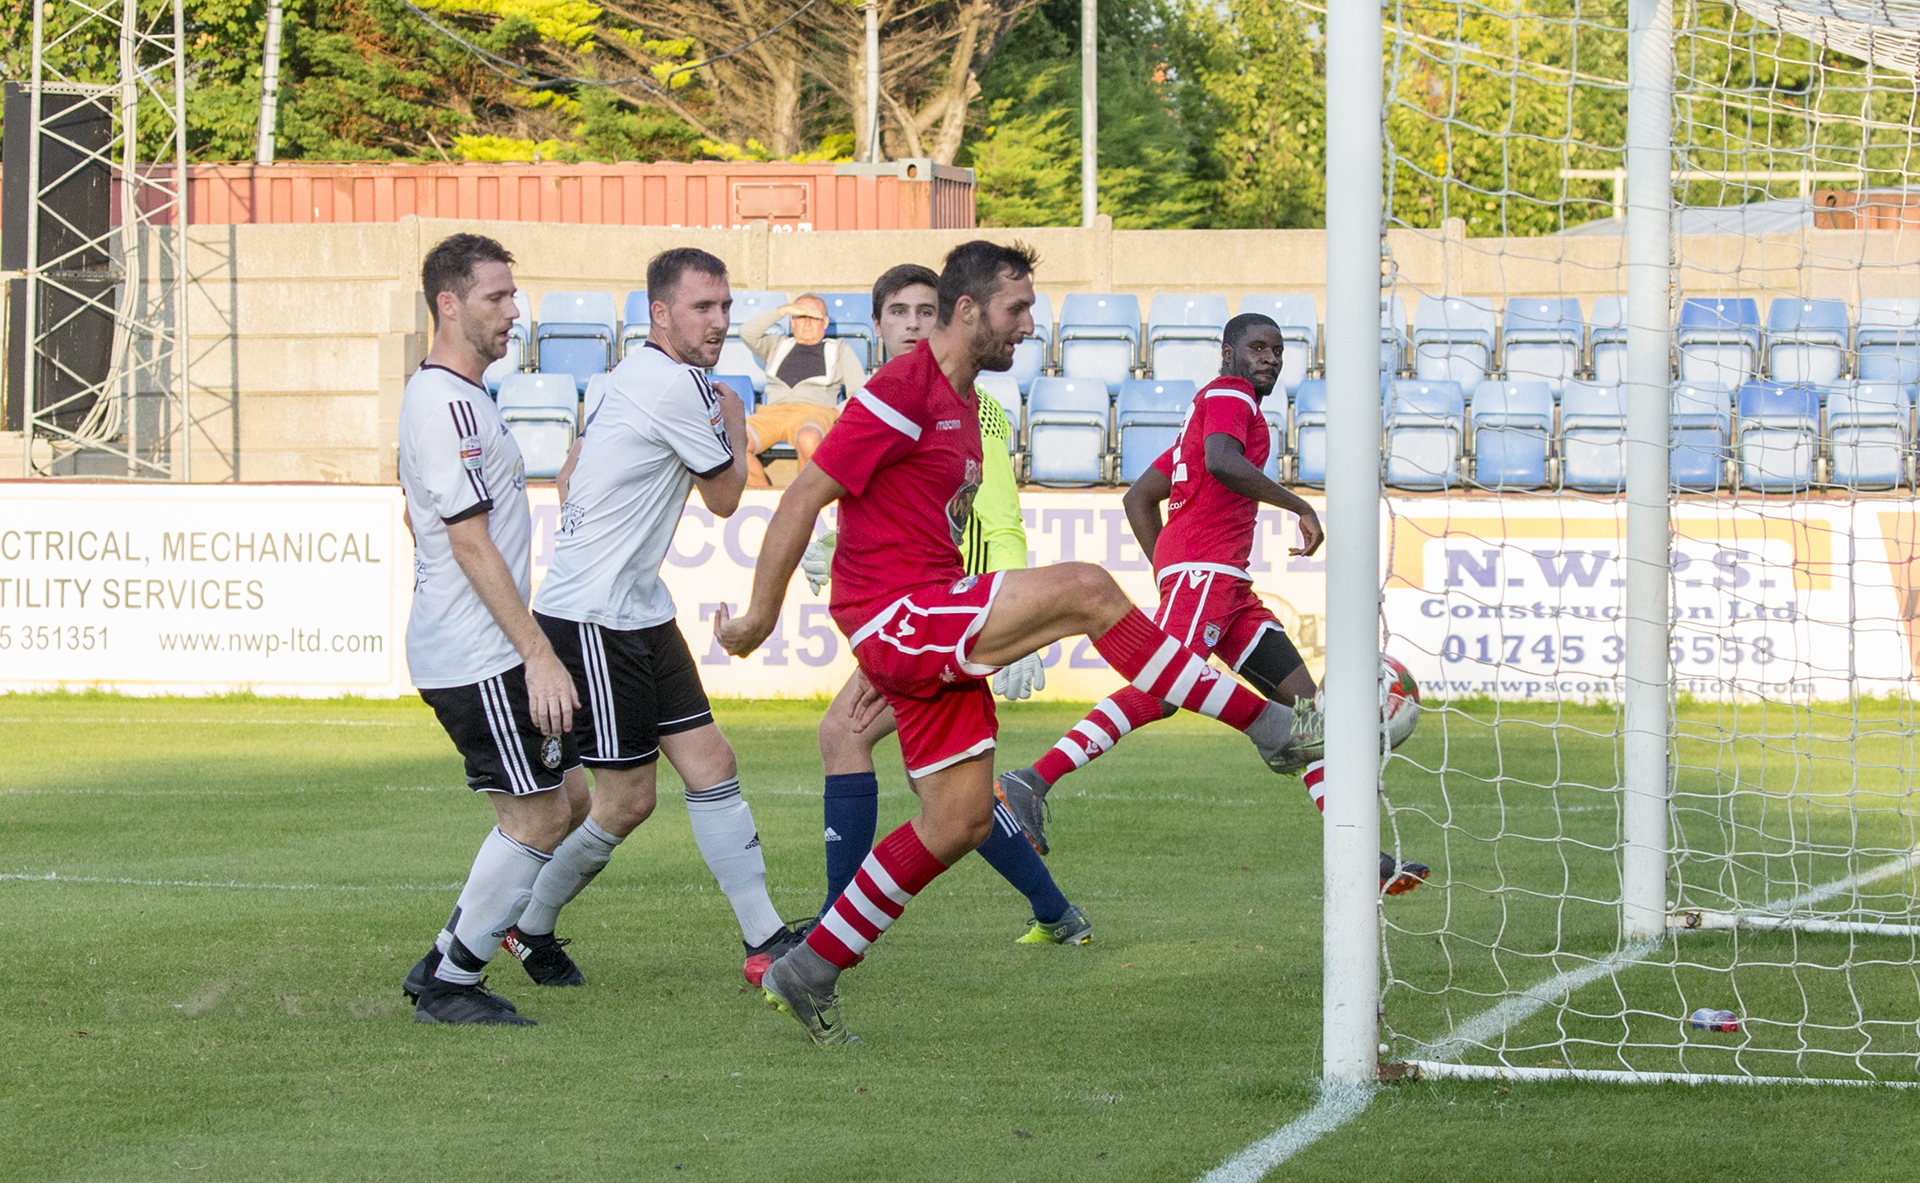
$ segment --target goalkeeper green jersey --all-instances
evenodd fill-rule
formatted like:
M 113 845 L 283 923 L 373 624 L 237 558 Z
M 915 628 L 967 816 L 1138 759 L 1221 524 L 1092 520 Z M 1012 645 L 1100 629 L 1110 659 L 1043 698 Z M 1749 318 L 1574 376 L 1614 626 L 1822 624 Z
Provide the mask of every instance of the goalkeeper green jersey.
M 1002 570 L 1027 568 L 1027 543 L 1009 449 L 1011 430 L 1003 408 L 994 396 L 976 387 L 982 450 L 982 478 L 961 543 L 962 557 L 966 573 L 977 575 Z

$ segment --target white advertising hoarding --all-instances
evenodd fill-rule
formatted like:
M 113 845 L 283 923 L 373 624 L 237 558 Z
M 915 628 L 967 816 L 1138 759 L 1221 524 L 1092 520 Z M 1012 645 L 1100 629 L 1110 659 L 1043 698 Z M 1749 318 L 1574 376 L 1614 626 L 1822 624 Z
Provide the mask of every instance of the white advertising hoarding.
M 828 614 L 828 590 L 814 596 L 800 574 L 791 580 L 778 627 L 759 651 L 743 659 L 729 657 L 716 645 L 710 620 L 720 603 L 736 613 L 749 601 L 755 561 L 779 493 L 752 489 L 731 519 L 718 520 L 694 497 L 687 506 L 662 574 L 678 607 L 678 617 L 710 694 L 749 697 L 831 696 L 854 671 L 852 656 Z M 1118 492 L 1025 493 L 1021 496 L 1031 565 L 1077 560 L 1097 563 L 1114 574 L 1126 591 L 1150 611 L 1157 598 L 1149 567 L 1132 540 Z M 1257 588 L 1291 629 L 1318 667 L 1319 621 L 1324 615 L 1324 561 L 1292 559 L 1284 552 L 1297 541 L 1292 516 L 1272 509 L 1261 513 L 1251 566 Z M 1095 700 L 1113 691 L 1121 682 L 1084 638 L 1074 638 L 1041 654 L 1049 682 L 1039 698 Z M 534 518 L 534 579 L 542 579 L 550 559 L 559 509 L 552 486 L 530 487 Z M 821 533 L 832 526 L 832 507 L 815 528 Z
M 1912 673 L 1914 512 L 1907 502 L 1828 503 L 1755 498 L 1736 505 L 1683 501 L 1672 507 L 1672 675 L 1676 691 L 1701 697 L 1837 698 L 1903 690 Z M 1618 698 L 1624 689 L 1624 507 L 1574 499 L 1396 499 L 1388 503 L 1385 605 L 1390 651 L 1405 661 L 1425 690 L 1446 697 L 1480 695 L 1505 699 Z
M 99 686 L 134 694 L 203 693 L 247 688 L 263 694 L 391 696 L 409 692 L 402 641 L 411 587 L 411 549 L 401 519 L 402 498 L 395 488 L 311 486 L 109 486 L 19 482 L 0 485 L 0 689 Z
M 411 692 L 403 645 L 413 563 L 397 488 L 334 486 L 144 487 L 0 482 L 0 690 L 96 686 L 132 693 L 208 693 L 247 688 L 263 694 L 392 696 Z M 1685 501 L 1674 506 L 1674 671 L 1677 688 L 1706 698 L 1739 693 L 1801 698 L 1904 689 L 1911 676 L 1920 605 L 1920 516 L 1908 501 L 1833 503 L 1755 500 L 1737 506 Z M 1524 699 L 1617 697 L 1624 641 L 1623 514 L 1617 505 L 1572 498 L 1394 498 L 1382 504 L 1388 651 L 1406 662 L 1429 694 Z M 710 694 L 802 698 L 833 693 L 853 671 L 852 659 L 820 596 L 795 575 L 777 631 L 755 655 L 731 659 L 714 644 L 710 620 L 719 604 L 737 612 L 749 598 L 755 559 L 779 494 L 751 490 L 731 519 L 718 520 L 694 499 L 686 508 L 663 574 Z M 1148 568 L 1128 532 L 1119 492 L 1023 493 L 1031 565 L 1076 560 L 1099 563 L 1144 607 L 1157 599 Z M 1262 510 L 1251 565 L 1256 587 L 1319 673 L 1324 563 L 1287 556 L 1298 535 L 1290 514 Z M 1048 648 L 1046 699 L 1097 700 L 1119 683 L 1091 646 L 1079 638 Z M 531 486 L 534 580 L 545 576 L 559 510 L 552 486 Z

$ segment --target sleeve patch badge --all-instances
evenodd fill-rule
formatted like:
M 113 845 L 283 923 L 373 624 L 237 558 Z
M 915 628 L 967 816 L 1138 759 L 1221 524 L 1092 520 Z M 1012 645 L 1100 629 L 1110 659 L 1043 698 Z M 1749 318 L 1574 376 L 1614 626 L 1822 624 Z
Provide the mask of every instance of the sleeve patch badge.
M 466 468 L 473 471 L 480 471 L 483 465 L 483 453 L 479 436 L 468 436 L 461 440 L 460 455 L 463 463 Z

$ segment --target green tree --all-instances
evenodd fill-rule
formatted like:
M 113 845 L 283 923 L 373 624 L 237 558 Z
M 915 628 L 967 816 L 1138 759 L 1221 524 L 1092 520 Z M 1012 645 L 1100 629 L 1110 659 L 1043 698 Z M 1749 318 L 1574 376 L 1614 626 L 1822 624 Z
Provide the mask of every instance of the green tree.
M 976 210 L 983 225 L 1078 225 L 1080 218 L 1079 5 L 1071 0 L 1048 0 L 1016 27 L 981 80 L 983 116 L 957 162 L 976 169 Z M 1197 225 L 1202 205 L 1192 183 L 1193 146 L 1173 104 L 1167 78 L 1166 29 L 1162 11 L 1146 0 L 1101 5 L 1099 35 L 1099 207 L 1120 228 L 1171 228 Z
M 1174 19 L 1172 46 L 1180 109 L 1202 150 L 1196 168 L 1196 186 L 1204 199 L 1206 223 L 1215 227 L 1296 228 L 1321 226 L 1324 218 L 1324 48 L 1313 13 L 1288 0 L 1228 0 L 1222 7 L 1206 0 L 1184 0 Z

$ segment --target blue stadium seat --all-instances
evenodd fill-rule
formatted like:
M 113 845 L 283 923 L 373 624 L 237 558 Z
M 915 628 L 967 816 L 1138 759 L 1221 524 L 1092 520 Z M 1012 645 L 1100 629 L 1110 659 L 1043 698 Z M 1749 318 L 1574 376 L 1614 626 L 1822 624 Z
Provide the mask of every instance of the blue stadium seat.
M 1159 380 L 1187 380 L 1199 387 L 1221 373 L 1221 336 L 1228 317 L 1226 297 L 1215 295 L 1157 295 L 1151 303 L 1147 327 L 1147 337 L 1152 377 Z
M 1283 356 L 1280 383 L 1288 393 L 1296 392 L 1314 367 L 1319 333 L 1318 309 L 1312 295 L 1251 294 L 1242 297 L 1238 310 L 1239 314 L 1260 313 L 1271 317 L 1280 327 L 1285 349 Z
M 739 337 L 740 326 L 760 312 L 787 304 L 788 297 L 785 292 L 734 290 L 731 308 L 729 334 L 723 344 L 721 354 L 715 366 L 716 371 L 750 376 L 755 393 L 763 392 L 766 385 L 766 370 L 759 357 L 750 350 Z M 785 333 L 784 325 L 777 321 L 773 333 Z
M 581 430 L 584 431 L 587 424 L 591 422 L 598 411 L 601 401 L 605 396 L 611 373 L 594 375 L 590 377 L 585 391 L 581 399 Z
M 751 375 L 722 373 L 717 369 L 709 373 L 709 381 L 716 384 L 724 384 L 742 399 L 749 415 L 760 406 L 760 396 L 753 390 Z
M 787 293 L 781 291 L 736 289 L 731 292 L 733 300 L 729 314 L 730 330 L 737 333 L 740 326 L 764 311 L 785 305 L 790 301 Z
M 827 305 L 829 321 L 827 331 L 828 338 L 844 340 L 856 350 L 862 365 L 870 371 L 877 367 L 875 360 L 879 353 L 878 337 L 872 315 L 872 297 L 870 292 L 854 293 L 819 293 Z
M 726 372 L 745 376 L 750 387 L 757 396 L 764 391 L 766 384 L 766 370 L 759 358 L 736 336 L 729 336 L 725 340 L 715 366 L 715 372 Z
M 1494 489 L 1536 489 L 1547 485 L 1549 445 L 1554 415 L 1553 391 L 1546 381 L 1483 381 L 1474 390 L 1469 418 L 1473 427 L 1475 484 Z
M 1030 390 L 1033 380 L 1041 376 L 1050 361 L 1050 342 L 1055 338 L 1051 300 L 1045 293 L 1037 293 L 1032 311 L 1035 327 L 1035 334 L 1016 345 L 1012 370 L 1022 394 Z
M 1325 487 L 1327 471 L 1326 433 L 1328 406 L 1327 385 L 1325 379 L 1309 379 L 1303 383 L 1299 392 L 1294 396 L 1292 408 L 1292 456 L 1294 482 L 1314 487 Z M 1262 412 L 1274 423 L 1276 413 L 1284 423 L 1285 411 L 1275 395 L 1270 395 Z M 1380 382 L 1381 398 L 1385 402 L 1392 379 L 1383 374 Z
M 1408 324 L 1404 300 L 1396 294 L 1383 294 L 1381 298 L 1380 330 L 1381 334 L 1381 371 L 1389 377 L 1398 375 L 1405 369 L 1407 349 L 1409 345 Z
M 1912 389 L 1892 384 L 1861 381 L 1844 383 L 1828 391 L 1826 413 L 1833 482 L 1855 489 L 1890 489 L 1908 481 L 1907 460 L 1911 431 Z
M 1260 408 L 1268 426 L 1269 442 L 1268 456 L 1263 468 L 1264 475 L 1278 484 L 1282 479 L 1282 463 L 1286 457 L 1287 427 L 1288 412 L 1285 392 L 1277 386 L 1263 401 Z
M 1509 300 L 1505 306 L 1501 335 L 1505 375 L 1512 382 L 1544 381 L 1556 396 L 1577 375 L 1585 355 L 1586 324 L 1577 298 L 1526 298 Z
M 1293 410 L 1293 423 L 1295 468 L 1294 479 L 1298 483 L 1315 487 L 1324 487 L 1326 483 L 1326 421 L 1328 402 L 1325 379 L 1311 379 L 1304 382 L 1295 396 Z
M 624 358 L 632 349 L 642 347 L 650 331 L 651 310 L 646 289 L 639 289 L 628 292 L 623 305 L 620 341 L 620 355 Z
M 1470 388 L 1486 377 L 1493 365 L 1496 338 L 1496 317 L 1491 302 L 1482 298 L 1454 297 L 1423 297 L 1415 311 L 1412 335 L 1415 379 L 1430 383 L 1450 382 Z
M 1140 317 L 1137 297 L 1132 295 L 1079 293 L 1066 296 L 1061 309 L 1058 333 L 1060 374 L 1066 378 L 1099 380 L 1104 383 L 1111 394 L 1130 376 L 1140 344 Z
M 1590 366 L 1594 384 L 1604 387 L 1618 387 L 1626 381 L 1626 301 L 1614 295 L 1595 298 L 1590 324 Z
M 1560 399 L 1560 431 L 1561 483 L 1564 487 L 1592 492 L 1617 492 L 1625 487 L 1624 445 L 1626 422 L 1624 402 L 1619 386 L 1577 380 L 1568 383 Z
M 510 374 L 501 385 L 498 400 L 502 419 L 521 450 L 526 477 L 537 479 L 553 479 L 562 468 L 577 432 L 580 392 L 566 374 Z
M 1781 297 L 1770 302 L 1765 343 L 1768 372 L 1773 381 L 1788 385 L 1805 384 L 1828 386 L 1838 382 L 1846 367 L 1851 328 L 1849 309 L 1843 300 L 1815 300 Z
M 1451 487 L 1460 484 L 1460 460 L 1465 432 L 1465 396 L 1460 384 L 1450 381 L 1429 381 L 1417 379 L 1401 379 L 1392 384 L 1385 417 L 1385 483 L 1398 488 L 1423 489 Z
M 1017 380 L 1011 372 L 982 371 L 976 377 L 976 388 L 994 399 L 1004 411 L 1009 426 L 1008 451 L 1010 455 L 1018 452 L 1022 421 L 1022 397 Z
M 516 291 L 513 298 L 518 314 L 510 330 L 507 353 L 487 366 L 483 372 L 483 384 L 489 395 L 497 395 L 502 382 L 507 375 L 524 370 L 530 353 L 529 344 L 532 338 L 533 324 L 529 299 L 524 292 Z
M 1672 405 L 1671 480 L 1676 489 L 1711 490 L 1721 487 L 1725 479 L 1725 461 L 1728 455 L 1732 428 L 1732 392 L 1717 387 L 1682 384 L 1675 389 Z
M 1813 484 L 1819 448 L 1820 391 L 1808 385 L 1789 386 L 1774 382 L 1755 382 L 1744 385 L 1737 395 L 1738 427 L 1737 453 L 1741 486 L 1758 490 L 1799 490 Z
M 539 373 L 573 375 L 578 393 L 583 391 L 590 375 L 610 370 L 616 342 L 617 318 L 613 293 L 602 291 L 549 292 L 541 301 L 535 336 Z
M 1037 378 L 1028 396 L 1026 437 L 1030 480 L 1038 484 L 1063 487 L 1080 487 L 1102 483 L 1106 478 L 1109 396 L 1103 380 L 1060 377 Z
M 1131 379 L 1122 385 L 1118 396 L 1115 419 L 1119 445 L 1119 482 L 1129 485 L 1156 459 L 1174 443 L 1195 397 L 1196 384 L 1188 380 Z
M 1684 385 L 1735 390 L 1753 377 L 1760 358 L 1762 340 L 1757 301 L 1748 298 L 1694 297 L 1683 300 L 1674 340 L 1679 356 L 1679 381 Z
M 1855 342 L 1857 357 L 1856 375 L 1862 382 L 1889 383 L 1903 386 L 1920 382 L 1920 299 L 1876 298 L 1861 299 Z

